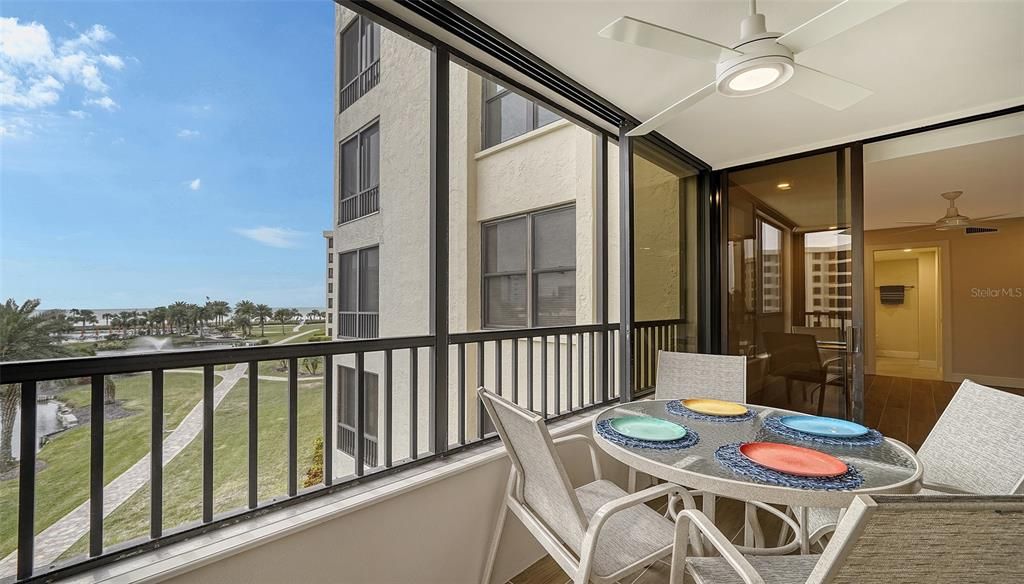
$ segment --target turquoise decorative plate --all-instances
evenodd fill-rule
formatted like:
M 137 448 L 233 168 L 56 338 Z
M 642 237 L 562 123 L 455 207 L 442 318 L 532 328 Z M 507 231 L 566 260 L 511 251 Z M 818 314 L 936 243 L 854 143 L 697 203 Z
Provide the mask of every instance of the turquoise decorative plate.
M 780 418 L 779 422 L 783 425 L 794 430 L 820 436 L 843 438 L 849 438 L 862 436 L 868 433 L 869 429 L 859 424 L 846 420 L 824 417 L 803 415 L 805 416 L 787 416 Z
M 615 431 L 623 435 L 634 439 L 659 442 L 677 440 L 683 438 L 687 432 L 686 428 L 678 424 L 665 420 L 648 416 L 626 416 L 611 419 L 610 424 Z

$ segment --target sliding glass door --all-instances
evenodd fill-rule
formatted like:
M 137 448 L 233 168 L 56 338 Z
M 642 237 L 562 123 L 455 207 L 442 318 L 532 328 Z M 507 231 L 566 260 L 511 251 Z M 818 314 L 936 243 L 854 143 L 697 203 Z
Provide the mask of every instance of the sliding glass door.
M 857 243 L 862 226 L 854 215 L 854 190 L 850 180 L 851 151 L 842 150 L 726 172 L 723 177 L 726 202 L 723 218 L 723 277 L 725 320 L 724 352 L 747 357 L 747 401 L 793 410 L 847 418 L 859 417 L 862 376 L 859 365 L 857 336 L 862 320 L 859 294 L 862 270 Z

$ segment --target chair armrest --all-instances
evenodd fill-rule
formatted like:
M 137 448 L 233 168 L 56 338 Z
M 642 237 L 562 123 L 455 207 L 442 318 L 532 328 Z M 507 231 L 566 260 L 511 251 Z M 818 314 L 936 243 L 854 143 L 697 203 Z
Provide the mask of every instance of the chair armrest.
M 681 538 L 682 534 L 690 528 L 691 524 L 697 528 L 735 571 L 745 584 L 765 584 L 761 576 L 730 540 L 700 511 L 685 509 L 678 514 L 676 527 L 677 533 L 676 542 L 686 541 Z M 681 551 L 678 545 L 674 553 L 685 553 L 685 546 Z
M 955 494 L 974 495 L 979 494 L 974 492 L 962 489 L 958 487 L 942 483 L 935 483 L 923 481 L 921 485 L 922 489 L 928 489 L 938 491 L 949 494 Z
M 596 445 L 591 437 L 580 434 L 571 434 L 553 440 L 553 444 L 557 446 L 563 444 L 574 442 L 581 442 L 587 445 L 590 454 L 594 476 L 594 480 L 602 480 L 601 468 Z
M 840 357 L 835 357 L 827 359 L 822 362 L 822 367 L 825 368 L 834 363 L 838 363 L 842 361 L 843 357 L 839 356 Z

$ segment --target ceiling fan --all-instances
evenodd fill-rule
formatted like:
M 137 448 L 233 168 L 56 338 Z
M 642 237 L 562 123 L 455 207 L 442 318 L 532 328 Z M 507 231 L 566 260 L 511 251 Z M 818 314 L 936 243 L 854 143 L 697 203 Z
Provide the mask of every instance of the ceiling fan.
M 913 222 L 901 221 L 902 224 L 919 225 L 924 227 L 911 231 L 934 229 L 939 231 L 954 230 L 952 229 L 975 227 L 983 227 L 979 223 L 1000 217 L 1009 215 L 1012 213 L 1004 213 L 971 219 L 971 218 L 960 214 L 956 204 L 956 199 L 962 195 L 964 191 L 952 191 L 939 194 L 939 195 L 950 203 L 944 216 L 934 222 Z
M 742 97 L 760 94 L 784 85 L 791 92 L 836 110 L 843 110 L 872 94 L 868 89 L 796 63 L 793 56 L 897 6 L 907 0 L 846 0 L 787 33 L 767 32 L 764 15 L 757 13 L 756 0 L 750 0 L 750 14 L 740 22 L 740 41 L 730 47 L 624 15 L 598 32 L 599 36 L 630 44 L 716 63 L 716 79 L 667 108 L 628 133 L 631 137 L 649 133 L 686 109 L 715 92 L 731 97 Z

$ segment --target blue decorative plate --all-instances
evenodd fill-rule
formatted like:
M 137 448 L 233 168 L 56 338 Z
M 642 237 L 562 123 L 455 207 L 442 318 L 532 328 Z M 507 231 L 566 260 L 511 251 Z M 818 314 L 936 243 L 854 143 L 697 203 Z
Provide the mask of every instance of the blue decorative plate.
M 684 437 L 687 431 L 685 427 L 663 419 L 647 416 L 627 416 L 611 419 L 610 424 L 615 431 L 625 436 L 635 439 L 658 442 L 678 440 Z
M 791 429 L 818 436 L 842 438 L 849 438 L 862 436 L 868 433 L 869 429 L 859 424 L 850 421 L 834 418 L 804 415 L 795 415 L 793 416 L 785 416 L 779 419 L 781 424 Z

